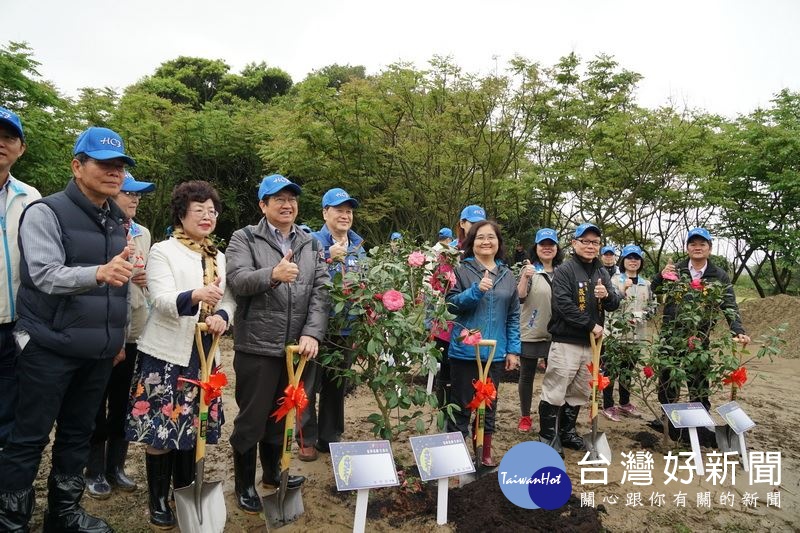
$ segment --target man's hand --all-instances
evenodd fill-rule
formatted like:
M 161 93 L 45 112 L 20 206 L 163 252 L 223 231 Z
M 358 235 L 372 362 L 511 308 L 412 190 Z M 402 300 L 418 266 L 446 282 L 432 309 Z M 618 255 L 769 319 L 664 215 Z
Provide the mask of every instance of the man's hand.
M 346 256 L 347 252 L 347 247 L 345 243 L 336 242 L 330 246 L 329 251 L 330 258 L 333 260 L 340 260 Z
M 221 278 L 217 277 L 214 282 L 214 283 L 192 291 L 192 304 L 196 305 L 201 302 L 205 303 L 213 308 L 216 307 L 219 302 L 223 297 L 224 291 L 220 288 Z
M 603 336 L 604 330 L 602 326 L 596 324 L 591 332 L 597 340 L 601 339 Z
M 227 329 L 227 323 L 221 316 L 214 314 L 216 315 L 210 315 L 206 317 L 205 322 L 208 327 L 208 333 L 215 335 L 220 335 L 224 333 Z
M 293 251 L 290 249 L 277 265 L 272 269 L 272 282 L 279 282 L 292 283 L 297 279 L 299 272 L 299 268 L 296 264 L 291 262 L 293 255 Z
M 602 282 L 602 278 L 598 278 L 594 291 L 594 295 L 596 299 L 601 300 L 608 296 L 608 292 Z
M 314 359 L 318 355 L 319 345 L 318 341 L 314 337 L 308 336 L 300 336 L 298 344 L 299 348 L 298 352 L 302 355 L 306 355 L 310 359 Z
M 751 342 L 751 338 L 748 335 L 744 334 L 738 334 L 733 337 L 734 342 L 736 342 L 745 346 Z
M 120 363 L 124 361 L 126 357 L 125 349 L 124 345 L 123 347 L 119 352 L 118 354 L 114 356 L 112 364 L 112 366 L 116 366 Z
M 483 277 L 479 283 L 478 287 L 480 291 L 485 293 L 491 289 L 493 285 L 493 281 L 490 277 L 488 269 L 485 269 Z
M 520 359 L 518 355 L 512 354 L 506 354 L 505 365 L 505 371 L 509 371 L 517 369 L 520 367 Z
M 136 274 L 131 277 L 131 282 L 143 289 L 147 287 L 147 282 L 146 271 L 142 270 Z
M 120 287 L 129 281 L 132 275 L 133 265 L 128 261 L 129 253 L 129 248 L 126 246 L 121 253 L 115 256 L 107 263 L 98 267 L 96 274 L 96 281 L 100 284 L 105 283 L 114 287 Z

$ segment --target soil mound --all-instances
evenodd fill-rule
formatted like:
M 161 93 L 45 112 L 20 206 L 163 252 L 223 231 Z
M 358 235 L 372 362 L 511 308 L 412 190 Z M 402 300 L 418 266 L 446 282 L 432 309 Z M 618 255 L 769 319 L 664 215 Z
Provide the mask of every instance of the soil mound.
M 506 499 L 500 488 L 496 473 L 482 477 L 476 481 L 450 492 L 449 499 L 448 520 L 454 524 L 457 532 L 517 531 L 587 533 L 601 531 L 602 527 L 597 508 L 592 507 L 581 507 L 579 499 L 573 495 L 561 509 L 550 511 L 539 509 L 531 510 L 518 507 Z
M 743 325 L 753 340 L 758 340 L 761 335 L 770 334 L 772 329 L 785 322 L 788 326 L 782 336 L 786 343 L 783 352 L 784 357 L 800 357 L 800 306 L 800 298 L 786 295 L 778 295 L 759 299 L 748 300 L 740 304 Z

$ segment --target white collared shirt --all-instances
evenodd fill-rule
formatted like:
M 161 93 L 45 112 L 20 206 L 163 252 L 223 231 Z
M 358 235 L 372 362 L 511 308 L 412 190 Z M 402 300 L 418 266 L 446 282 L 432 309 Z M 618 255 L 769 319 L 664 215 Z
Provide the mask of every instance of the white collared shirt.
M 709 263 L 706 261 L 702 268 L 698 270 L 694 268 L 694 267 L 691 261 L 689 263 L 689 271 L 691 276 L 693 280 L 701 279 Z

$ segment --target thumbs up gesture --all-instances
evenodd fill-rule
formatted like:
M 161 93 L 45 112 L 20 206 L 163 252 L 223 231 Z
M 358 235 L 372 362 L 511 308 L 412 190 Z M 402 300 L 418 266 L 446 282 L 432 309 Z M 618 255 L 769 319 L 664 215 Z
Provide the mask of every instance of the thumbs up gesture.
M 219 303 L 223 296 L 224 291 L 220 288 L 221 278 L 217 277 L 213 283 L 192 291 L 192 303 L 195 304 L 202 302 L 214 307 Z
M 602 282 L 602 278 L 598 278 L 595 286 L 594 293 L 595 298 L 599 300 L 606 298 L 608 296 L 608 292 Z
M 481 292 L 486 292 L 491 289 L 493 285 L 493 281 L 490 277 L 488 268 L 484 272 L 483 277 L 479 283 L 478 287 Z
M 96 274 L 96 280 L 98 284 L 105 283 L 118 288 L 128 282 L 132 275 L 133 270 L 133 266 L 128 260 L 130 250 L 127 245 L 120 253 L 112 258 L 108 263 L 98 266 Z
M 279 282 L 292 283 L 297 279 L 299 272 L 298 266 L 292 262 L 293 255 L 293 251 L 290 249 L 277 265 L 272 269 L 272 282 Z

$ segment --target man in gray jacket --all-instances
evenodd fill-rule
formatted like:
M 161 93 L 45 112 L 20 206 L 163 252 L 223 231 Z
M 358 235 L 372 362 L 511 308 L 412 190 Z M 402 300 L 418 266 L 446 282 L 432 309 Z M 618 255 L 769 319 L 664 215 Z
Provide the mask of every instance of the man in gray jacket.
M 260 442 L 264 486 L 276 486 L 279 482 L 283 424 L 270 417 L 288 382 L 285 358 L 285 346 L 292 343 L 299 344 L 301 354 L 314 358 L 325 335 L 330 304 L 326 285 L 329 277 L 316 240 L 294 224 L 298 214 L 297 198 L 301 191 L 300 187 L 278 174 L 264 177 L 258 190 L 259 206 L 265 217 L 257 224 L 235 231 L 226 250 L 228 284 L 236 297 L 237 307 L 234 320 L 236 389 L 235 396 L 239 409 L 230 441 L 233 447 L 237 504 L 247 513 L 258 513 L 263 508 L 255 488 L 256 452 Z M 301 476 L 289 476 L 289 487 L 301 486 L 305 478 Z

